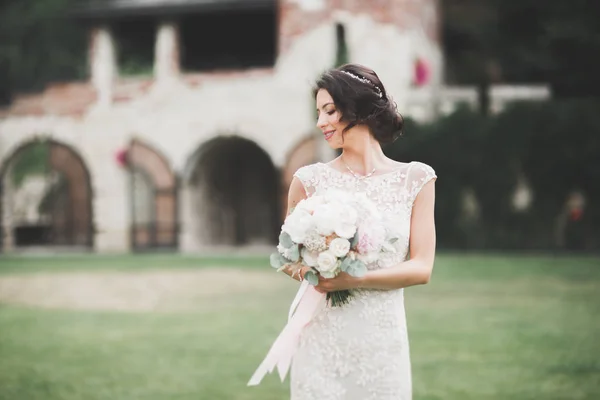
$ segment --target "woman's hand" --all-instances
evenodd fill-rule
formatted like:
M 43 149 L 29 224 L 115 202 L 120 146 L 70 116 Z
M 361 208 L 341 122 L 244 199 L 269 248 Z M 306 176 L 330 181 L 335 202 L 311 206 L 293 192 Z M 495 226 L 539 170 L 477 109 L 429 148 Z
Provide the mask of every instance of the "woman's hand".
M 307 266 L 302 266 L 299 270 L 298 274 L 300 279 L 298 280 L 303 281 L 305 278 L 305 274 L 310 271 L 312 271 L 312 268 Z
M 319 293 L 324 293 L 343 290 L 354 289 L 360 287 L 361 282 L 361 278 L 354 277 L 345 272 L 340 272 L 336 277 L 328 279 L 321 277 L 323 276 L 318 275 L 319 281 L 318 285 L 315 286 L 315 288 Z

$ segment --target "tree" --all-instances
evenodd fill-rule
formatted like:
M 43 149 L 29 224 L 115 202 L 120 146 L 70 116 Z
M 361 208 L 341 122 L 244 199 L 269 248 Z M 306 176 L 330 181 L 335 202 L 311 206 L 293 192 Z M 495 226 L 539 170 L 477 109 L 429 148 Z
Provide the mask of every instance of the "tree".
M 592 56 L 600 51 L 600 28 L 597 22 L 600 18 L 600 2 L 585 0 L 574 0 L 567 2 L 563 0 L 521 0 L 517 1 L 495 0 L 448 0 L 443 3 L 444 27 L 443 33 L 449 81 L 454 83 L 486 85 L 495 82 L 526 83 L 549 83 L 556 97 L 600 96 L 600 59 Z
M 0 104 L 7 104 L 15 93 L 42 90 L 49 82 L 81 79 L 86 76 L 87 66 L 86 56 L 87 42 L 87 34 L 85 27 L 66 17 L 76 0 L 3 0 L 0 4 Z

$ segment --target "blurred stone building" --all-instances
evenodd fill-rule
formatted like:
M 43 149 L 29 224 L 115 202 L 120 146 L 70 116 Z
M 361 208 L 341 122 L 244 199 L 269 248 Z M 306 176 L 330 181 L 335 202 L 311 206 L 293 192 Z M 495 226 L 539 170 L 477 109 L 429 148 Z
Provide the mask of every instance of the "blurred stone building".
M 0 153 L 2 185 L 2 249 L 8 250 L 27 245 L 48 245 L 92 249 L 101 253 L 161 248 L 191 252 L 218 245 L 248 245 L 272 243 L 278 232 L 292 174 L 300 166 L 331 157 L 316 129 L 311 84 L 322 71 L 333 66 L 340 47 L 347 49 L 349 61 L 365 64 L 378 73 L 403 114 L 422 120 L 432 119 L 440 112 L 450 112 L 458 101 L 476 102 L 474 90 L 443 88 L 443 60 L 439 34 L 440 27 L 438 0 L 108 0 L 84 2 L 73 14 L 89 28 L 89 81 L 51 85 L 42 93 L 18 97 L 10 106 L 0 111 Z M 24 156 L 32 157 L 33 149 L 44 159 L 45 171 L 15 183 L 10 173 Z M 37 206 L 22 211 L 25 197 Z

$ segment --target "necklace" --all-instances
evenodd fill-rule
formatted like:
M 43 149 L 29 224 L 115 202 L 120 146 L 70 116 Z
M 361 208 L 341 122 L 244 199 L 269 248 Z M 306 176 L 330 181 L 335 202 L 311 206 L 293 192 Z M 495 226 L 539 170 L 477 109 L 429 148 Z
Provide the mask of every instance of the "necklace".
M 375 173 L 376 169 L 377 168 L 373 168 L 373 170 L 369 173 L 365 175 L 361 175 L 356 173 L 347 165 L 343 159 L 340 161 L 342 161 L 350 173 L 357 179 L 365 179 L 371 176 Z

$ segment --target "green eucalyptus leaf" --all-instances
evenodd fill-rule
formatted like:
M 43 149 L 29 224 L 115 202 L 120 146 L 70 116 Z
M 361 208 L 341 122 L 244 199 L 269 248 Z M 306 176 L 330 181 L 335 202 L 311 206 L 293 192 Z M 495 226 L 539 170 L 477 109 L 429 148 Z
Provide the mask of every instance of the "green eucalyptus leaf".
M 347 271 L 349 274 L 355 277 L 361 277 L 365 275 L 367 271 L 367 267 L 366 266 L 362 261 L 358 260 L 354 260 L 351 264 L 349 271 Z
M 283 247 L 287 249 L 291 248 L 294 244 L 290 236 L 287 232 L 282 231 L 280 234 L 279 238 L 279 242 Z
M 351 248 L 355 248 L 357 246 L 359 239 L 358 231 L 357 231 L 351 240 L 350 243 Z
M 293 245 L 293 246 L 289 248 L 289 257 L 292 262 L 298 262 L 300 259 L 300 252 L 299 245 Z
M 353 261 L 350 257 L 346 257 L 341 261 L 340 270 L 344 272 L 348 272 L 348 268 L 349 270 Z
M 382 247 L 382 251 L 384 252 L 388 252 L 392 253 L 396 252 L 396 250 L 394 246 L 390 243 L 384 243 Z
M 281 254 L 277 253 L 274 253 L 270 255 L 270 263 L 271 267 L 275 268 L 279 268 L 283 266 L 283 264 L 282 260 L 283 256 Z
M 318 283 L 318 278 L 315 272 L 311 270 L 312 271 L 307 271 L 304 275 L 304 279 L 308 281 L 310 285 L 316 286 Z
M 291 264 L 293 262 L 292 261 L 286 258 L 281 254 L 277 252 L 270 255 L 270 264 L 273 268 L 280 269 L 287 265 Z

